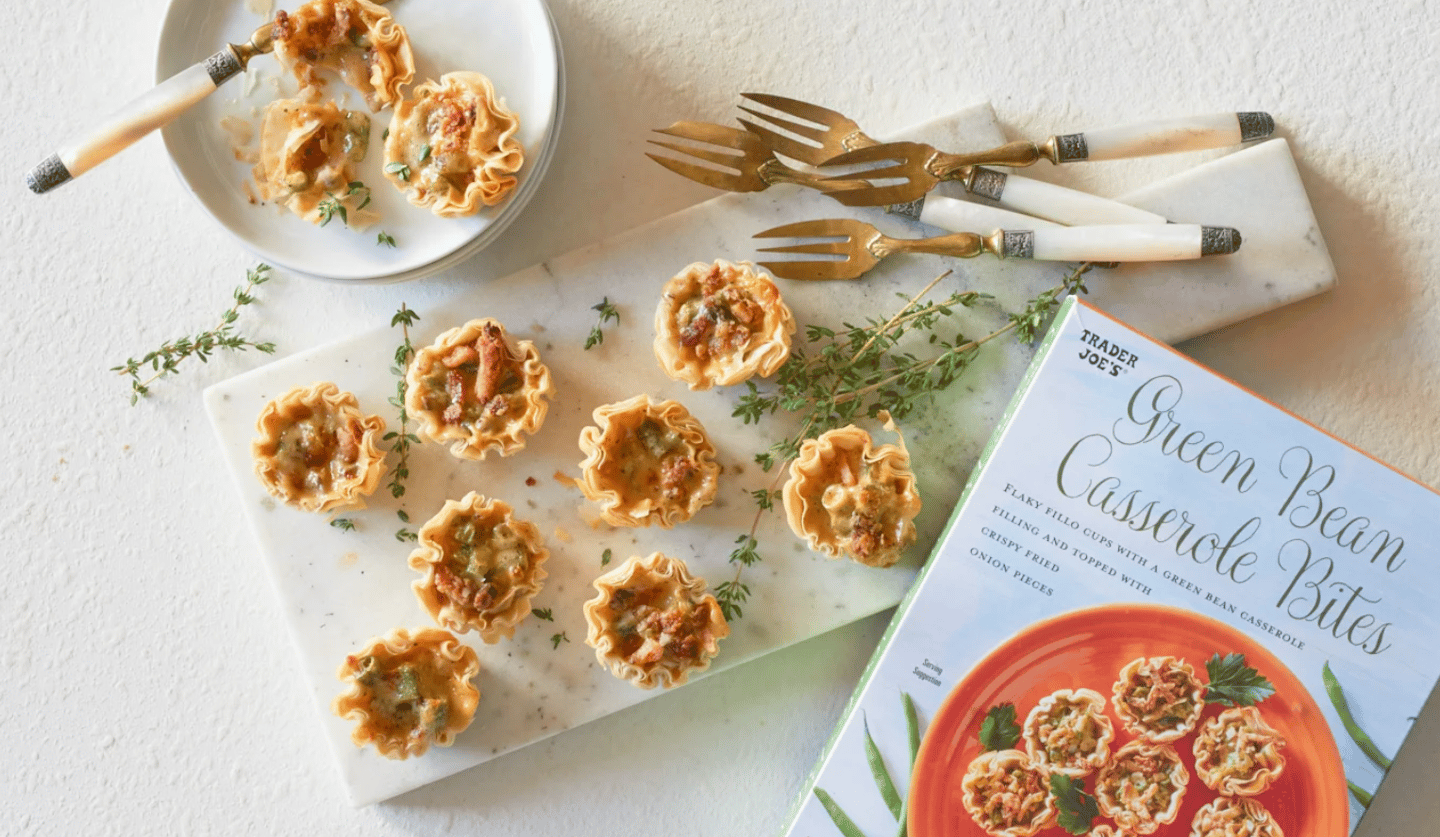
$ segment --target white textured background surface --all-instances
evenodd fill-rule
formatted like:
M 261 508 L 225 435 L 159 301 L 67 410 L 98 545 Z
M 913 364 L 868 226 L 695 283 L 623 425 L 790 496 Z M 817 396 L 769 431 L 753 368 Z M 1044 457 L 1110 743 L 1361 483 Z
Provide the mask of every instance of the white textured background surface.
M 129 408 L 124 382 L 106 369 L 169 338 L 210 326 L 252 259 L 202 215 L 174 179 L 157 136 L 44 198 L 27 193 L 22 174 L 57 142 L 150 85 L 162 0 L 75 0 L 63 5 L 7 2 L 11 39 L 0 58 L 0 98 L 14 109 L 0 142 L 11 175 L 0 184 L 4 380 L 0 409 L 10 447 L 0 518 L 6 576 L 0 606 L 0 834 L 407 834 L 568 835 L 581 833 L 763 835 L 777 832 L 884 624 L 876 617 L 383 805 L 358 811 L 345 806 L 310 707 L 295 682 L 295 660 L 202 412 L 199 388 L 262 361 L 255 354 L 224 357 L 158 387 L 152 400 Z M 1166 4 L 862 0 L 776 4 L 550 0 L 565 48 L 569 87 L 563 139 L 542 190 L 499 244 L 449 274 L 406 285 L 349 288 L 278 276 L 241 320 L 241 331 L 290 353 L 385 322 L 401 302 L 426 308 L 459 291 L 710 197 L 641 156 L 648 129 L 682 118 L 729 121 L 741 90 L 770 91 L 825 103 L 880 133 L 988 98 L 1012 135 L 1030 137 L 1189 112 L 1267 109 L 1291 143 L 1340 276 L 1338 290 L 1184 346 L 1202 361 L 1430 484 L 1440 482 L 1435 413 L 1440 331 L 1440 163 L 1429 147 L 1440 114 L 1434 41 L 1440 6 L 1420 2 L 1361 7 L 1332 0 Z M 1428 760 L 1440 747 L 1440 707 L 1431 707 L 1362 828 L 1362 835 L 1433 834 L 1440 819 L 1440 782 Z M 1066 182 L 1113 195 L 1194 162 L 1193 157 L 1065 170 Z

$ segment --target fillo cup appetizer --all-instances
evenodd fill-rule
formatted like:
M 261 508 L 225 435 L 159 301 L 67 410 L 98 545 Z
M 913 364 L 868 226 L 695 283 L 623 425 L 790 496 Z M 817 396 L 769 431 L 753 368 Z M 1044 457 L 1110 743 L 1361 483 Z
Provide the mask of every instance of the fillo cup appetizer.
M 487 644 L 513 636 L 516 625 L 531 613 L 531 602 L 547 575 L 542 565 L 550 555 L 533 523 L 514 519 L 512 507 L 502 501 L 471 492 L 459 500 L 448 500 L 440 511 L 418 530 L 418 547 L 409 558 L 409 566 L 423 574 L 412 586 L 422 606 L 441 625 L 461 634 L 474 628 Z
M 288 13 L 282 10 L 276 13 L 273 31 L 275 54 L 280 65 L 294 74 L 301 87 L 317 91 L 322 84 L 316 69 L 334 70 L 349 85 L 359 91 L 372 111 L 394 103 L 400 98 L 400 88 L 413 79 L 415 67 L 411 48 L 405 31 L 384 8 L 368 0 L 311 0 Z
M 896 563 L 904 549 L 917 539 L 913 521 L 922 506 L 905 444 L 873 446 L 869 432 L 850 424 L 805 441 L 792 464 L 782 494 L 787 520 L 793 532 L 816 550 L 832 558 L 846 556 L 867 566 L 886 567 Z
M 971 762 L 961 780 L 962 804 L 973 821 L 988 834 L 994 837 L 1029 837 L 1049 825 L 1057 813 L 1046 772 L 1021 751 L 1012 749 L 984 752 Z
M 1188 772 L 1174 748 L 1167 744 L 1153 744 L 1138 739 L 1120 748 L 1096 775 L 1095 796 L 1101 813 L 1113 820 L 1119 828 L 1137 834 L 1151 834 L 1175 820 L 1189 780 Z
M 672 378 L 686 382 L 693 391 L 737 384 L 757 375 L 766 376 L 775 373 L 788 357 L 796 325 L 794 317 L 771 278 L 748 262 L 733 264 L 723 259 L 710 263 L 692 263 L 665 284 L 656 312 L 654 350 L 663 370 Z
M 1112 689 L 1112 703 L 1125 728 L 1141 739 L 1152 742 L 1167 742 L 1179 739 L 1194 729 L 1204 709 L 1206 688 L 1190 665 L 1183 660 L 1172 656 L 1139 657 L 1122 668 Z
M 445 630 L 429 628 L 412 632 L 401 628 L 370 642 L 360 653 L 348 656 L 337 673 L 349 689 L 333 701 L 332 708 L 336 715 L 356 723 L 351 738 L 357 746 L 372 744 L 385 757 L 399 760 L 422 755 L 432 746 L 451 746 L 456 735 L 470 726 L 480 694 L 470 682 L 480 669 L 476 653 Z
M 597 595 L 583 606 L 588 627 L 586 643 L 595 649 L 597 659 L 615 675 L 642 688 L 671 687 L 685 683 L 691 673 L 705 670 L 718 652 L 718 641 L 728 635 L 729 627 L 714 596 L 707 592 L 704 580 L 692 576 L 682 561 L 656 552 L 645 558 L 635 556 L 595 580 Z
M 1196 813 L 1191 826 L 1190 837 L 1284 837 L 1283 831 L 1268 811 L 1256 800 L 1221 797 L 1203 806 Z
M 1254 796 L 1266 791 L 1283 772 L 1285 759 L 1281 751 L 1285 744 L 1284 738 L 1262 718 L 1259 710 L 1253 706 L 1237 706 L 1225 710 L 1202 725 L 1193 745 L 1196 774 L 1206 786 L 1225 795 Z
M 605 522 L 615 526 L 634 527 L 657 525 L 665 529 L 690 519 L 701 508 L 710 503 L 717 493 L 720 468 L 715 461 L 715 450 L 701 424 L 680 403 L 670 400 L 655 402 L 643 394 L 618 403 L 603 405 L 593 410 L 594 425 L 582 429 L 578 445 L 585 458 L 581 463 L 582 476 L 578 484 L 585 497 L 597 505 Z
M 1034 762 L 1045 767 L 1048 771 L 1075 777 L 1088 775 L 1106 762 L 1115 736 L 1111 721 L 1105 714 L 1105 698 L 1091 689 L 1082 688 L 1077 690 L 1061 689 L 1042 699 L 1025 719 L 1022 734 L 1026 752 Z
M 384 454 L 378 446 L 386 425 L 383 417 L 361 414 L 355 397 L 327 381 L 292 390 L 265 405 L 257 420 L 258 438 L 251 443 L 257 477 L 272 496 L 299 510 L 317 512 L 365 507 L 365 498 L 377 488 L 385 469 Z
M 420 434 L 436 442 L 449 443 L 451 454 L 464 459 L 484 459 L 491 450 L 504 457 L 524 448 L 526 437 L 539 431 L 548 410 L 548 399 L 554 392 L 550 374 L 531 341 L 521 340 L 512 345 L 502 325 L 491 318 L 473 320 L 439 335 L 433 344 L 417 351 L 406 373 L 406 409 L 418 422 Z

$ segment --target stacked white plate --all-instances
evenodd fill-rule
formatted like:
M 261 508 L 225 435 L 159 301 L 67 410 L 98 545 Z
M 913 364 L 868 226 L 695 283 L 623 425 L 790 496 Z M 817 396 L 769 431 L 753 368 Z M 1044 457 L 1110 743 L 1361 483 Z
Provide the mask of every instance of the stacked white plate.
M 164 129 L 164 141 L 181 180 L 206 210 L 260 260 L 307 276 L 351 282 L 394 282 L 419 278 L 455 265 L 493 242 L 514 219 L 537 190 L 558 139 L 564 99 L 563 59 L 557 32 L 544 0 L 496 0 L 466 5 L 461 15 L 453 5 L 413 0 L 395 0 L 386 6 L 409 35 L 416 62 L 416 83 L 455 71 L 478 71 L 489 77 L 507 106 L 518 115 L 526 159 L 516 188 L 507 201 L 467 218 L 442 218 L 408 203 L 383 175 L 382 137 L 391 116 L 390 108 L 372 115 L 372 148 L 358 168 L 358 179 L 372 189 L 372 205 L 382 219 L 363 231 L 349 229 L 338 217 L 323 227 L 307 223 L 283 208 L 256 201 L 250 163 L 236 158 L 237 136 L 223 124 L 228 116 L 257 128 L 264 105 L 293 91 L 294 83 L 270 55 L 255 58 L 244 76 L 234 79 Z M 228 43 L 242 43 L 275 12 L 271 0 L 172 0 L 159 39 L 156 80 L 163 80 L 204 59 Z M 336 81 L 327 92 L 343 106 L 366 112 L 363 98 Z M 394 248 L 379 241 L 381 231 L 394 240 Z

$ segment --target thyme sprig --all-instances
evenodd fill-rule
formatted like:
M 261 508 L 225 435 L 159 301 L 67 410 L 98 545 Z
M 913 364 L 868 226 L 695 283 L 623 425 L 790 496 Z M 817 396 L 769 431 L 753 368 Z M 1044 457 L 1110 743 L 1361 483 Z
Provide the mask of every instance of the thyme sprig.
M 320 218 L 319 226 L 325 227 L 337 214 L 343 224 L 348 226 L 348 212 L 347 203 L 360 202 L 353 208 L 357 211 L 362 210 L 371 203 L 371 191 L 362 181 L 353 181 L 348 183 L 345 195 L 337 199 L 333 194 L 327 192 L 325 197 L 318 202 L 316 208 Z
M 131 406 L 150 393 L 150 385 L 160 378 L 176 374 L 180 363 L 191 356 L 205 363 L 215 351 L 223 349 L 237 351 L 252 349 L 267 354 L 275 353 L 275 344 L 268 342 L 254 342 L 235 333 L 233 327 L 239 316 L 240 309 L 254 302 L 253 290 L 270 279 L 270 266 L 262 263 L 247 271 L 246 284 L 233 291 L 233 305 L 221 315 L 219 324 L 213 329 L 164 343 L 159 349 L 147 353 L 139 359 L 131 358 L 110 370 L 131 378 Z M 141 377 L 147 368 L 152 373 L 147 377 Z
M 608 322 L 620 323 L 620 316 L 618 310 L 606 297 L 602 297 L 602 303 L 592 306 L 592 310 L 599 312 L 599 317 L 597 323 L 591 330 L 584 345 L 584 349 L 588 350 L 597 345 L 603 344 L 604 336 L 603 327 Z
M 402 341 L 394 351 L 394 364 L 389 371 L 397 377 L 396 393 L 388 402 L 398 410 L 398 429 L 385 434 L 382 439 L 391 443 L 391 451 L 397 455 L 397 461 L 388 486 L 394 499 L 402 498 L 406 491 L 405 480 L 409 477 L 408 459 L 411 446 L 421 444 L 418 436 L 408 430 L 408 412 L 406 406 L 406 372 L 414 353 L 408 329 L 419 320 L 419 315 L 403 303 L 392 319 L 391 328 L 398 326 L 402 329 Z M 406 526 L 397 531 L 396 539 L 414 541 L 417 535 Z M 408 515 L 403 508 L 396 511 L 402 522 L 409 523 Z
M 797 456 L 804 441 L 864 417 L 873 418 L 885 412 L 898 422 L 957 381 L 986 344 L 1012 331 L 1022 343 L 1032 343 L 1064 296 L 1087 291 L 1083 278 L 1093 266 L 1088 263 L 1078 266 L 1053 287 L 1032 298 L 1021 312 L 1009 315 L 1007 323 L 982 337 L 968 338 L 957 329 L 952 334 L 943 326 L 958 312 L 994 298 L 976 291 L 959 291 L 942 300 L 924 303 L 923 299 L 950 272 L 942 273 L 912 297 L 899 294 L 907 302 L 888 320 L 870 319 L 863 325 L 844 323 L 841 331 L 818 325 L 805 326 L 805 345 L 796 345 L 767 391 L 751 380 L 732 413 L 748 425 L 780 411 L 803 416 L 799 430 L 753 457 L 765 471 L 777 471 L 771 487 L 751 492 L 758 509 L 749 532 L 739 537 L 728 561 L 736 566 L 735 576 L 716 587 L 714 593 L 727 620 L 740 617 L 751 590 L 741 580 L 744 570 L 761 560 L 755 535 L 762 515 L 773 508 L 776 490 L 789 462 Z M 918 334 L 933 353 L 922 358 L 911 349 Z

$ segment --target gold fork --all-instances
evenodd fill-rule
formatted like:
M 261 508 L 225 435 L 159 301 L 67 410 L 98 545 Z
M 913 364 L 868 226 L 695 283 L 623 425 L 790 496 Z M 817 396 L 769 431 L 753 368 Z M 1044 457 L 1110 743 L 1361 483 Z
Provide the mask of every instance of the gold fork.
M 1024 168 L 1043 158 L 1057 164 L 1138 157 L 1223 147 L 1263 139 L 1274 132 L 1273 118 L 1265 112 L 1231 112 L 1152 121 L 1081 133 L 1052 136 L 1038 144 L 1020 140 L 986 151 L 964 154 L 947 154 L 925 143 L 901 142 L 871 145 L 842 153 L 825 162 L 825 166 L 849 166 L 887 162 L 891 165 L 843 174 L 839 178 L 876 180 L 903 179 L 903 183 L 850 190 L 836 200 L 851 206 L 887 205 L 917 200 L 940 182 L 955 180 L 964 183 L 967 191 L 973 191 L 976 179 L 983 176 L 982 164 Z
M 1121 223 L 1166 223 L 1163 216 L 1092 194 L 979 166 L 983 162 L 1010 166 L 1031 157 L 1036 146 L 1027 142 L 1014 142 L 972 155 L 975 165 L 955 178 L 967 192 L 1028 215 L 1070 225 Z M 865 133 L 856 122 L 835 111 L 811 103 L 771 94 L 741 93 L 742 97 L 793 119 L 740 106 L 757 121 L 739 119 L 746 129 L 762 138 L 773 152 L 816 166 L 823 165 L 839 155 L 881 146 L 879 142 Z M 924 221 L 925 204 L 910 205 L 925 198 L 928 189 L 903 200 L 880 200 L 894 211 Z M 854 180 L 848 192 L 870 194 L 886 187 L 863 185 Z M 872 199 L 858 200 L 850 194 L 835 198 L 848 205 L 876 205 Z M 947 230 L 955 227 L 941 223 Z
M 1032 230 L 998 229 L 987 235 L 965 232 L 924 239 L 897 239 L 883 234 L 875 226 L 853 219 L 825 219 L 784 225 L 757 233 L 756 238 L 799 238 L 832 239 L 771 248 L 760 248 L 760 252 L 833 256 L 842 258 L 767 262 L 760 265 L 781 278 L 804 280 L 858 279 L 888 256 L 911 251 L 966 258 L 989 252 L 1002 259 L 1009 257 L 1041 260 L 1106 262 L 1178 260 L 1237 252 L 1242 238 L 1234 228 L 1181 224 L 1143 224 L 1037 228 Z
M 708 186 L 734 192 L 756 192 L 778 183 L 794 184 L 828 193 L 868 186 L 866 181 L 830 177 L 793 168 L 780 161 L 759 136 L 745 130 L 704 122 L 680 121 L 655 132 L 702 145 L 687 145 L 651 139 L 650 143 L 711 164 L 706 166 L 649 153 L 648 157 L 671 171 Z

